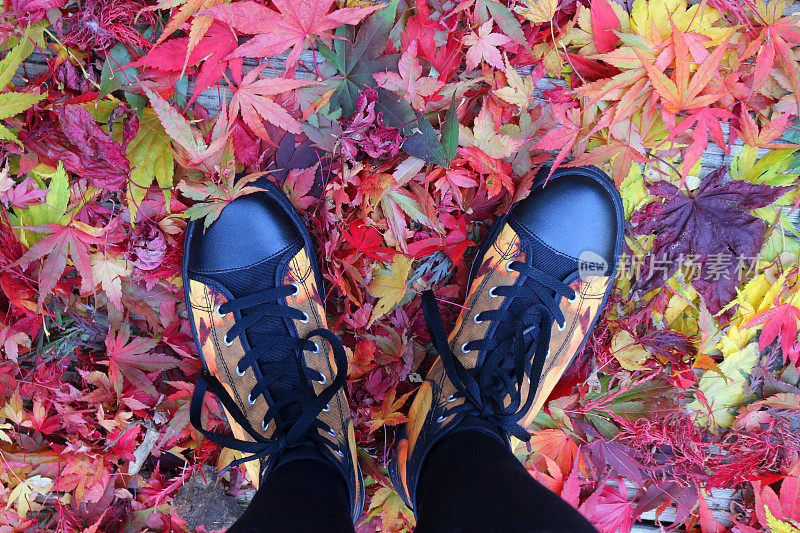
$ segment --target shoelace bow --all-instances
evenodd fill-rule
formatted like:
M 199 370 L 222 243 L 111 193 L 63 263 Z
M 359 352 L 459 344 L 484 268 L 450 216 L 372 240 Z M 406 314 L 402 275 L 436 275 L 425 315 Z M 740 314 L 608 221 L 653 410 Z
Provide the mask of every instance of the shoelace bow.
M 344 384 L 346 377 L 347 357 L 340 339 L 328 329 L 319 328 L 312 331 L 304 339 L 282 335 L 262 335 L 259 344 L 251 347 L 239 361 L 235 372 L 242 377 L 249 366 L 256 373 L 256 384 L 246 400 L 253 405 L 261 394 L 268 400 L 268 407 L 261 429 L 266 429 L 270 421 L 275 421 L 276 426 L 272 438 L 267 438 L 253 428 L 235 401 L 217 378 L 204 371 L 196 384 L 190 407 L 191 423 L 208 439 L 222 446 L 250 454 L 229 464 L 225 470 L 242 463 L 268 456 L 267 470 L 283 452 L 309 440 L 324 446 L 331 446 L 316 430 L 320 429 L 335 436 L 335 431 L 319 419 L 320 413 L 329 409 L 329 403 Z M 307 321 L 309 317 L 304 312 L 275 302 L 281 301 L 298 290 L 292 285 L 284 285 L 231 300 L 219 306 L 218 313 L 223 314 L 250 308 L 253 312 L 236 320 L 223 341 L 228 344 L 261 319 L 270 316 Z M 255 441 L 248 441 L 206 430 L 201 424 L 201 408 L 207 390 L 216 395 L 230 415 Z M 305 366 L 301 354 L 302 350 L 317 353 L 321 348 L 320 344 L 312 340 L 316 336 L 328 341 L 332 349 L 336 372 L 335 379 L 317 396 L 308 380 L 326 383 L 326 375 Z M 276 401 L 271 398 L 269 388 L 279 379 L 296 375 L 305 376 L 306 381 L 301 379 L 301 389 L 304 384 L 306 390 L 296 391 L 291 399 Z M 286 420 L 282 414 L 291 404 L 300 404 L 302 414 L 294 420 Z M 278 360 L 267 360 L 267 355 L 277 349 L 287 349 L 288 356 Z M 333 450 L 338 456 L 342 451 Z
M 467 342 L 458 348 L 465 352 L 473 350 L 485 351 L 486 355 L 482 363 L 474 369 L 467 369 L 451 350 L 434 294 L 430 289 L 423 294 L 422 303 L 424 315 L 431 339 L 441 358 L 445 372 L 454 385 L 458 394 L 467 400 L 461 404 L 451 408 L 440 420 L 456 413 L 475 414 L 493 423 L 507 433 L 527 442 L 531 438 L 526 428 L 520 426 L 519 421 L 529 410 L 533 402 L 543 366 L 548 354 L 551 328 L 554 321 L 564 327 L 565 319 L 559 305 L 561 297 L 575 298 L 574 290 L 558 279 L 526 263 L 510 261 L 507 268 L 516 270 L 525 278 L 523 283 L 510 286 L 500 286 L 490 289 L 495 296 L 504 296 L 510 305 L 510 299 L 524 298 L 529 304 L 521 315 L 511 316 L 508 308 L 480 312 L 475 317 L 475 321 L 512 321 L 509 330 L 511 334 L 504 338 L 485 338 Z M 521 385 L 525 377 L 530 378 L 530 388 L 523 404 Z M 511 402 L 507 405 L 503 404 L 509 396 Z

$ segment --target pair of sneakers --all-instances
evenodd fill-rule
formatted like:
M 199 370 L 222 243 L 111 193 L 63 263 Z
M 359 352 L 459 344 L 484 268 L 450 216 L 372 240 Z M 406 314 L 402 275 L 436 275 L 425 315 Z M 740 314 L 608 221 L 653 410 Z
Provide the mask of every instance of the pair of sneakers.
M 432 293 L 426 291 L 422 304 L 429 333 L 439 355 L 413 400 L 406 424 L 396 441 L 389 472 L 395 487 L 411 508 L 421 467 L 432 446 L 446 434 L 478 429 L 508 444 L 511 436 L 527 441 L 527 429 L 575 354 L 580 351 L 610 292 L 622 243 L 624 219 L 621 200 L 612 181 L 595 167 L 559 169 L 546 181 L 546 170 L 535 182 L 531 194 L 494 223 L 478 250 L 471 269 L 466 303 L 448 337 Z M 233 200 L 206 230 L 191 222 L 186 229 L 183 264 L 183 277 L 189 318 L 204 370 L 195 387 L 190 410 L 192 424 L 210 440 L 246 454 L 239 462 L 260 459 L 262 479 L 279 464 L 298 459 L 323 458 L 340 470 L 348 486 L 353 521 L 361 514 L 365 489 L 356 457 L 354 428 L 343 386 L 347 375 L 347 357 L 341 342 L 327 327 L 322 279 L 312 239 L 298 212 L 279 188 L 267 182 L 258 184 L 259 191 Z M 208 391 L 218 396 L 230 424 L 232 436 L 204 428 L 200 418 L 203 400 Z

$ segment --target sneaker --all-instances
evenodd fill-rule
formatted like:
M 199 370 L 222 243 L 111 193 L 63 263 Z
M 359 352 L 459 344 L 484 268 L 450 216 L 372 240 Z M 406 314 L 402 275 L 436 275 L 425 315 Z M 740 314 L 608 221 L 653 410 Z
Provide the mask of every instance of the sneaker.
M 528 198 L 520 201 L 494 223 L 479 249 L 471 269 L 466 302 L 448 339 L 432 291 L 423 294 L 423 309 L 430 336 L 439 355 L 415 397 L 406 424 L 396 442 L 390 473 L 395 487 L 410 507 L 415 508 L 414 494 L 424 456 L 441 437 L 454 431 L 479 430 L 510 444 L 510 436 L 529 441 L 528 428 L 574 356 L 580 352 L 612 288 L 623 240 L 624 218 L 621 199 L 612 180 L 595 167 L 557 169 L 546 182 L 547 169 L 539 175 Z
M 261 480 L 278 465 L 296 459 L 317 459 L 330 462 L 342 473 L 349 488 L 353 521 L 361 514 L 365 490 L 357 462 L 354 429 L 343 387 L 347 373 L 347 356 L 339 339 L 327 328 L 322 281 L 311 236 L 293 205 L 278 187 L 258 181 L 260 190 L 233 200 L 204 232 L 201 224 L 190 222 L 186 230 L 183 264 L 184 290 L 193 336 L 204 367 L 193 394 L 190 411 L 192 424 L 209 440 L 249 455 L 236 461 L 231 466 L 259 459 Z M 210 431 L 201 426 L 201 408 L 207 391 L 218 396 L 234 436 Z

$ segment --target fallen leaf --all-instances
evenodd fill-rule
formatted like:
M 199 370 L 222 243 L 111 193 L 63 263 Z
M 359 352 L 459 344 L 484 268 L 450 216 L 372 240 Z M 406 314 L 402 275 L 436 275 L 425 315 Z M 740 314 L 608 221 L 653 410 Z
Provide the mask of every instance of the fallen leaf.
M 403 255 L 398 254 L 393 257 L 388 270 L 377 274 L 369 286 L 369 290 L 372 295 L 378 299 L 369 322 L 368 327 L 376 320 L 387 313 L 404 298 L 407 292 L 406 284 L 413 260 Z

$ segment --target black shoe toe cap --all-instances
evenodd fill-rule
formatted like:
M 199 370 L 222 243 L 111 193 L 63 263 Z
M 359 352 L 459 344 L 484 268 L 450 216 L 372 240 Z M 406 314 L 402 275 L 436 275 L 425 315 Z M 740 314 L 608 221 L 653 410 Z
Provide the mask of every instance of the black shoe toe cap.
M 188 269 L 197 272 L 217 272 L 250 266 L 282 252 L 293 246 L 303 242 L 302 236 L 290 216 L 278 202 L 265 193 L 258 192 L 237 198 L 225 206 L 218 218 L 204 231 L 199 220 L 194 229 L 188 247 Z
M 600 255 L 609 265 L 614 264 L 621 226 L 621 199 L 610 179 L 597 169 L 559 169 L 544 186 L 535 187 L 527 198 L 515 205 L 509 215 L 509 222 L 525 229 L 558 253 L 578 259 L 583 252 L 590 251 Z

